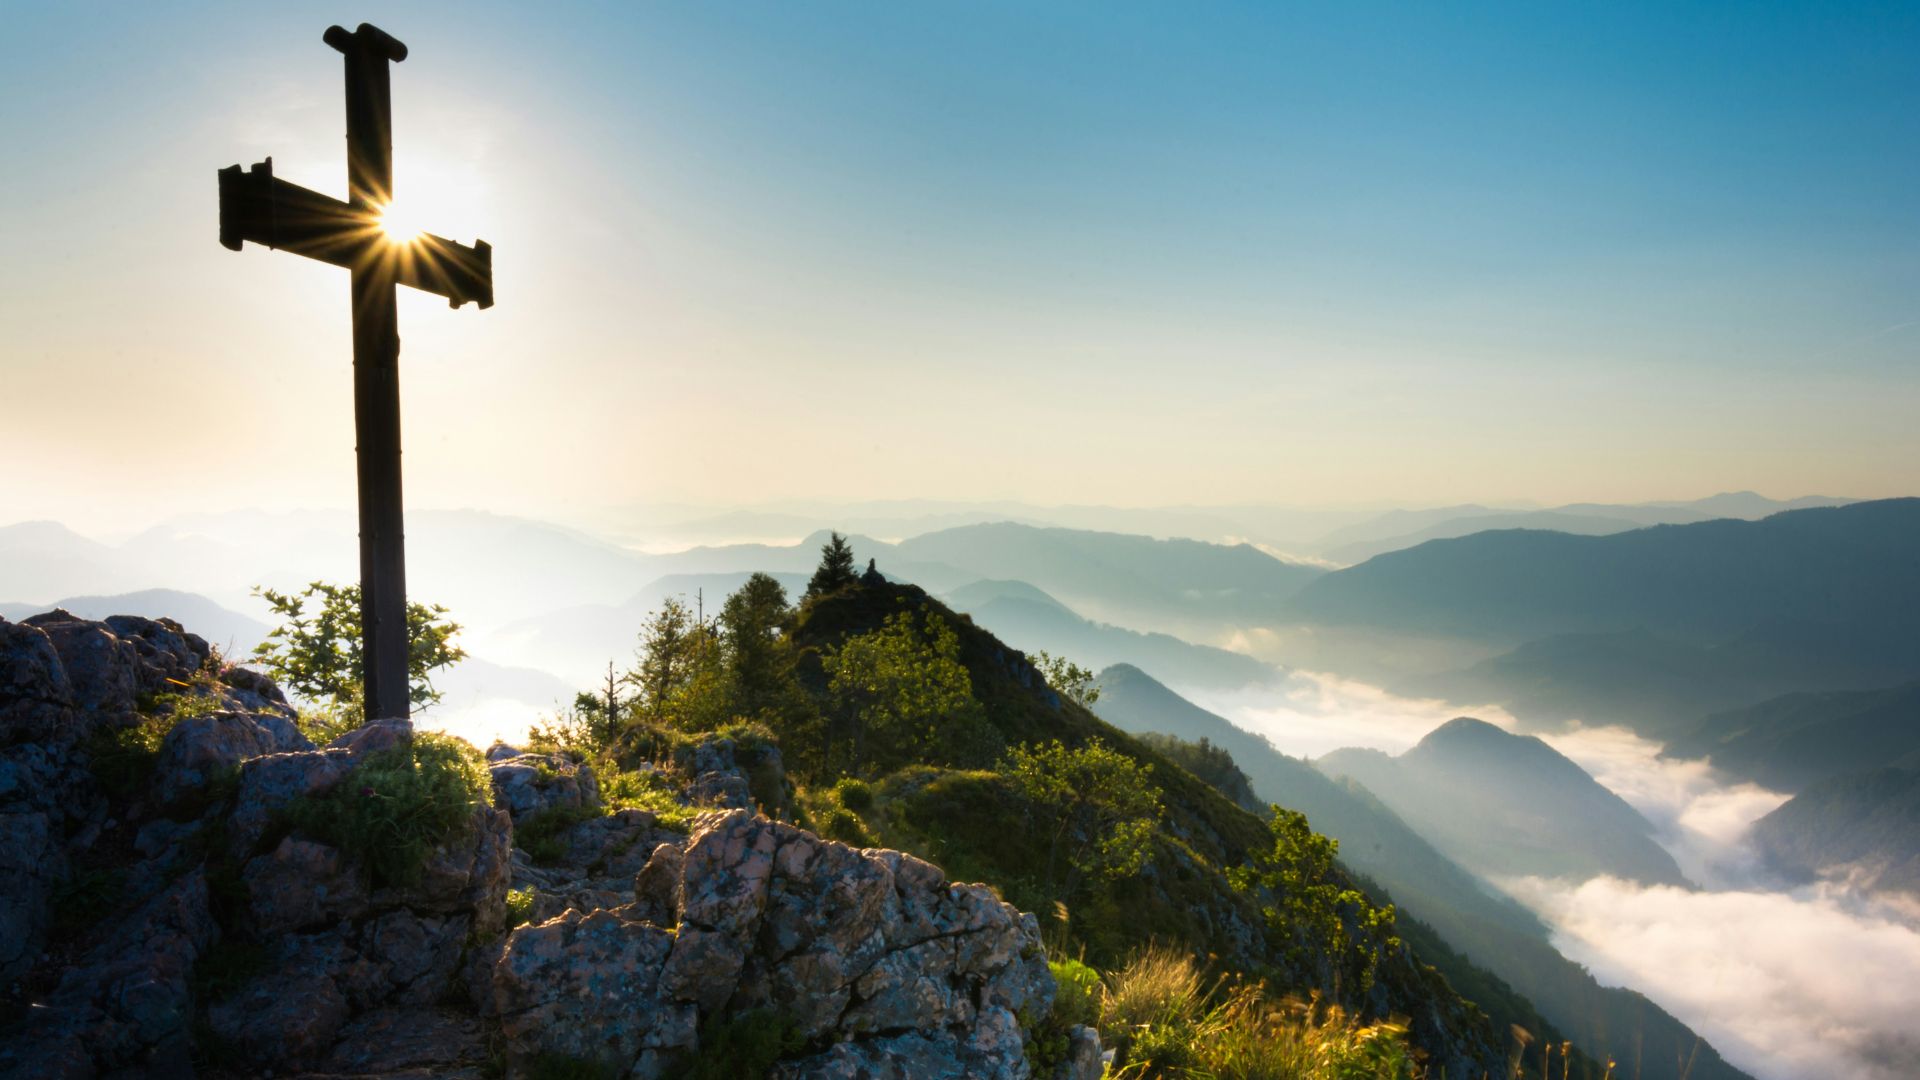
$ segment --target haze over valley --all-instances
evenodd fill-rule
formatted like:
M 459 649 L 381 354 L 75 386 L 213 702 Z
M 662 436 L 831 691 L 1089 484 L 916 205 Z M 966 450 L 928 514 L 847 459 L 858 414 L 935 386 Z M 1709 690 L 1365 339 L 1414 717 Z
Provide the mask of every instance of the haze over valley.
M 1291 542 L 1307 556 L 1279 556 L 1280 539 L 1220 538 L 1281 513 L 1029 509 L 1015 522 L 978 507 L 865 519 L 890 535 L 849 537 L 857 562 L 920 587 L 1016 648 L 1066 657 L 1100 674 L 1097 712 L 1126 730 L 1205 740 L 1231 754 L 1256 800 L 1298 808 L 1432 935 L 1503 979 L 1592 1055 L 1696 1054 L 1692 1075 L 1895 1077 L 1920 1061 L 1901 1012 L 1884 1008 L 1886 986 L 1920 990 L 1920 909 L 1910 811 L 1920 733 L 1910 682 L 1920 678 L 1913 600 L 1920 595 L 1920 501 L 1768 500 L 1749 495 L 1674 505 L 1607 508 L 1624 529 L 1559 531 L 1565 514 L 1487 518 L 1479 507 L 1387 512 Z M 435 681 L 446 697 L 420 720 L 478 741 L 517 739 L 632 662 L 640 626 L 671 597 L 711 614 L 756 571 L 800 591 L 826 533 L 674 547 L 686 529 L 643 538 L 466 510 L 413 515 L 414 595 L 451 608 L 472 657 Z M 0 617 L 18 619 L 56 604 L 89 618 L 128 613 L 173 616 L 240 658 L 263 640 L 273 616 L 250 590 L 350 575 L 351 520 L 343 514 L 238 512 L 172 519 L 107 544 L 45 521 L 0 528 Z M 1342 569 L 1331 553 L 1434 533 Z M 1878 973 L 1872 983 L 1835 982 L 1821 972 L 1857 962 Z M 741 513 L 725 520 L 797 530 L 807 518 Z M 1163 526 L 1153 535 L 1084 528 L 1091 521 Z M 1206 538 L 1167 534 L 1183 520 Z

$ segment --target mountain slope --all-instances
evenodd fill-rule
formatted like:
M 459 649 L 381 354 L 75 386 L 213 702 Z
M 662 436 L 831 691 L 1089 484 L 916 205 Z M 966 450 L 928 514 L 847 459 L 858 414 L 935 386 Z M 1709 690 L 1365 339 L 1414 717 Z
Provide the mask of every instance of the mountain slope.
M 1750 836 L 1772 868 L 1804 881 L 1819 876 L 1845 876 L 1871 888 L 1920 893 L 1920 769 L 1891 767 L 1833 777 L 1813 785 L 1754 824 Z
M 955 880 L 992 881 L 1013 903 L 1052 912 L 1056 899 L 1070 906 L 1075 942 L 1097 966 L 1122 962 L 1132 951 L 1155 941 L 1213 957 L 1220 970 L 1270 977 L 1284 991 L 1323 989 L 1370 1015 L 1410 1016 L 1413 1039 L 1453 1076 L 1500 1072 L 1508 1038 L 1411 950 L 1378 943 L 1378 972 L 1369 984 L 1341 983 L 1330 958 L 1346 952 L 1330 939 L 1301 950 L 1293 933 L 1270 930 L 1251 895 L 1233 886 L 1226 873 L 1274 843 L 1265 823 L 1151 748 L 1049 688 L 1025 656 L 912 585 L 853 586 L 801 606 L 790 639 L 799 652 L 799 678 L 815 694 L 827 683 L 822 658 L 852 636 L 877 629 L 893 616 L 935 617 L 949 624 L 984 720 L 1006 745 L 1062 742 L 1071 748 L 1097 738 L 1144 767 L 1165 813 L 1149 835 L 1151 855 L 1139 872 L 1115 877 L 1083 877 L 1064 898 L 1050 888 L 1048 841 L 1027 824 L 1010 780 L 997 770 L 909 765 L 872 781 L 874 800 L 864 819 L 884 845 L 912 851 L 946 868 Z M 1354 926 L 1352 942 L 1373 942 L 1373 932 Z
M 1666 746 L 1665 757 L 1706 758 L 1718 769 L 1777 790 L 1793 792 L 1838 775 L 1863 772 L 1920 751 L 1920 685 L 1919 681 L 1881 690 L 1787 694 L 1750 707 L 1712 715 Z
M 1239 653 L 1191 643 L 1164 633 L 1144 633 L 1092 622 L 1040 590 L 1021 582 L 978 582 L 948 594 L 947 602 L 1014 646 L 1029 651 L 1042 650 L 1097 669 L 1116 663 L 1132 663 L 1151 667 L 1184 684 L 1218 688 L 1233 688 L 1271 680 L 1281 674 L 1275 667 Z
M 1663 1076 L 1660 1063 L 1676 1061 L 1693 1052 L 1698 1036 L 1679 1021 L 1633 990 L 1601 986 L 1591 974 L 1553 949 L 1546 929 L 1532 913 L 1490 889 L 1438 851 L 1362 785 L 1325 776 L 1307 763 L 1279 752 L 1265 740 L 1186 700 L 1138 669 L 1118 665 L 1099 674 L 1096 712 L 1131 732 L 1162 732 L 1228 749 L 1260 798 L 1305 813 L 1315 830 L 1339 840 L 1341 863 L 1378 885 L 1409 916 L 1403 931 L 1460 991 L 1502 1021 L 1538 1032 L 1540 1016 L 1597 1059 L 1631 1060 L 1643 1053 L 1649 1079 Z M 1743 1076 L 1702 1042 L 1692 1076 L 1700 1080 Z
M 1650 884 L 1686 884 L 1674 859 L 1651 838 L 1652 825 L 1627 803 L 1592 779 L 1584 770 L 1535 737 L 1512 734 L 1483 721 L 1462 717 L 1443 724 L 1398 758 L 1373 750 L 1340 750 L 1314 763 L 1329 775 L 1347 775 L 1362 783 L 1451 857 L 1489 877 L 1531 875 L 1585 879 L 1602 873 Z

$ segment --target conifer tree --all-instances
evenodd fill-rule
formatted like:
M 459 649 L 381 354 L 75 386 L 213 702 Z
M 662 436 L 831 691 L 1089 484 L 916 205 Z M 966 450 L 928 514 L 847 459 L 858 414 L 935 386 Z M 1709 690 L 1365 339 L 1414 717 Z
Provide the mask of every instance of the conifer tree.
M 822 561 L 809 582 L 805 597 L 809 598 L 834 592 L 851 585 L 857 581 L 854 553 L 844 537 L 836 531 L 831 533 L 829 542 L 822 547 Z

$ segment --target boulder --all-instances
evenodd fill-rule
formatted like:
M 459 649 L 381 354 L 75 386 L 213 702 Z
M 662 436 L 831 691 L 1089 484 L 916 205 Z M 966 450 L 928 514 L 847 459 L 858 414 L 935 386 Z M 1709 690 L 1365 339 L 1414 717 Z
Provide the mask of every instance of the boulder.
M 137 691 L 144 694 L 162 693 L 205 669 L 212 658 L 212 650 L 205 640 L 184 630 L 179 623 L 167 618 L 155 619 L 130 615 L 114 615 L 100 623 L 131 649 L 135 660 L 134 674 Z
M 82 619 L 61 608 L 22 620 L 21 625 L 43 631 L 58 654 L 69 687 L 71 703 L 88 732 L 101 723 L 123 724 L 133 715 L 145 667 L 135 647 L 116 636 L 105 624 Z
M 380 1009 L 361 1015 L 340 1028 L 335 1046 L 318 1067 L 319 1073 L 346 1076 L 385 1076 L 406 1073 L 423 1077 L 485 1076 L 489 1060 L 486 1027 L 480 1019 L 442 1008 L 412 1006 Z
M 39 955 L 50 922 L 49 901 L 53 891 L 68 875 L 68 857 L 65 839 L 70 821 L 91 802 L 75 787 L 84 783 L 84 774 L 74 767 L 65 750 L 33 742 L 0 749 L 0 983 L 6 983 L 24 973 Z
M 270 754 L 313 749 L 312 743 L 297 729 L 289 718 L 279 713 L 217 712 L 185 718 L 174 725 L 163 739 L 154 769 L 155 795 L 163 805 L 170 804 L 204 788 L 213 778 L 236 768 L 246 760 Z
M 497 805 L 508 811 L 516 822 L 530 815 L 556 808 L 594 808 L 600 805 L 599 787 L 591 766 L 574 762 L 562 755 L 526 753 L 490 761 L 489 767 Z
M 587 913 L 572 909 L 553 921 L 514 930 L 493 975 L 493 1001 L 513 1064 L 521 1064 L 545 1054 L 601 1063 L 619 1075 L 657 1075 L 673 1060 L 696 1046 L 697 1010 L 692 1003 L 675 1001 L 660 994 L 660 972 L 675 943 L 672 932 L 604 910 Z
M 577 908 L 511 932 L 494 973 L 492 1006 L 501 1016 L 510 1058 L 522 1062 L 544 1053 L 590 1058 L 631 1075 L 652 1075 L 698 1045 L 690 1037 L 703 1021 L 759 1010 L 776 1015 L 808 1039 L 837 1043 L 832 1050 L 791 1066 L 782 1075 L 1003 1077 L 1027 1075 L 1023 1035 L 1015 1015 L 1042 1017 L 1051 1009 L 1054 987 L 1034 920 L 995 898 L 986 886 L 950 884 L 936 867 L 900 853 L 861 851 L 737 809 L 704 817 L 684 842 L 659 844 L 633 883 L 631 904 L 588 912 Z M 604 1028 L 614 1033 L 611 1042 L 591 1036 Z
M 741 740 L 710 733 L 674 748 L 670 759 L 674 771 L 687 779 L 685 794 L 688 804 L 726 809 L 759 809 L 776 816 L 786 812 L 787 791 L 783 760 L 777 742 L 757 739 Z
M 0 747 L 31 740 L 48 741 L 71 723 L 73 692 L 52 638 L 41 628 L 0 619 Z
M 322 794 L 341 782 L 350 771 L 356 757 L 351 750 L 331 748 L 266 754 L 246 760 L 241 764 L 238 790 L 228 824 L 229 849 L 236 858 L 250 857 L 279 812 L 297 798 Z
M 248 860 L 243 871 L 249 921 L 256 936 L 268 937 L 359 916 L 370 908 L 370 896 L 364 873 L 336 848 L 288 836 L 270 853 Z
M 205 875 L 196 871 L 184 876 L 117 925 L 64 974 L 43 1005 L 0 1046 L 0 1076 L 84 1075 L 121 1070 L 143 1074 L 181 1074 L 190 1059 L 189 1032 L 194 1009 L 189 980 L 195 963 L 220 934 L 211 914 Z

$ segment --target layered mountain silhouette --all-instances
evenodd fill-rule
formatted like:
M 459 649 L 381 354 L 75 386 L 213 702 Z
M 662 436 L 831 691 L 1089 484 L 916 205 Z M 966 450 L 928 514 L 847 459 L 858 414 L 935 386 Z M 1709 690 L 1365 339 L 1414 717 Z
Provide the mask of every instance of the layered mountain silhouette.
M 1228 750 L 1260 799 L 1304 813 L 1315 830 L 1338 840 L 1340 861 L 1376 885 L 1402 909 L 1401 930 L 1459 991 L 1505 1022 L 1562 1034 L 1598 1060 L 1645 1061 L 1644 1077 L 1675 1076 L 1668 1064 L 1694 1056 L 1691 1078 L 1744 1077 L 1684 1024 L 1630 988 L 1606 987 L 1552 946 L 1547 929 L 1532 913 L 1496 891 L 1442 853 L 1420 832 L 1428 823 L 1404 819 L 1358 782 L 1325 775 L 1307 762 L 1281 753 L 1266 740 L 1187 700 L 1136 667 L 1118 664 L 1099 673 L 1096 713 L 1125 732 L 1169 734 Z
M 1462 716 L 1440 726 L 1398 758 L 1375 750 L 1348 749 L 1329 754 L 1314 762 L 1323 772 L 1357 779 L 1406 820 L 1419 822 L 1422 833 L 1454 859 L 1484 875 L 1495 877 L 1529 875 L 1581 879 L 1604 874 L 1649 884 L 1685 885 L 1686 881 L 1672 857 L 1652 839 L 1653 827 L 1641 814 L 1537 737 L 1512 734 L 1483 721 Z
M 1729 520 L 1651 527 L 1601 537 L 1511 529 L 1430 542 L 1327 575 L 1303 588 L 1288 605 L 1294 617 L 1341 632 L 1469 641 L 1509 653 L 1448 676 L 1420 676 L 1399 688 L 1589 720 L 1626 722 L 1664 738 L 1708 711 L 1750 704 L 1789 690 L 1834 690 L 1887 685 L 1920 675 L 1920 499 L 1908 498 L 1784 512 L 1758 521 Z
M 1040 589 L 1019 581 L 980 581 L 951 592 L 943 598 L 956 610 L 967 614 L 1011 644 L 1026 651 L 1045 651 L 1097 669 L 1114 663 L 1131 663 L 1149 667 L 1184 685 L 1217 688 L 1233 688 L 1276 679 L 1281 674 L 1278 668 L 1237 652 L 1194 644 L 1167 634 L 1140 632 L 1089 621 Z
M 1719 770 L 1777 790 L 1793 792 L 1844 774 L 1858 773 L 1920 755 L 1920 680 L 1881 690 L 1789 694 L 1746 708 L 1712 715 L 1667 745 L 1668 757 L 1708 759 Z

